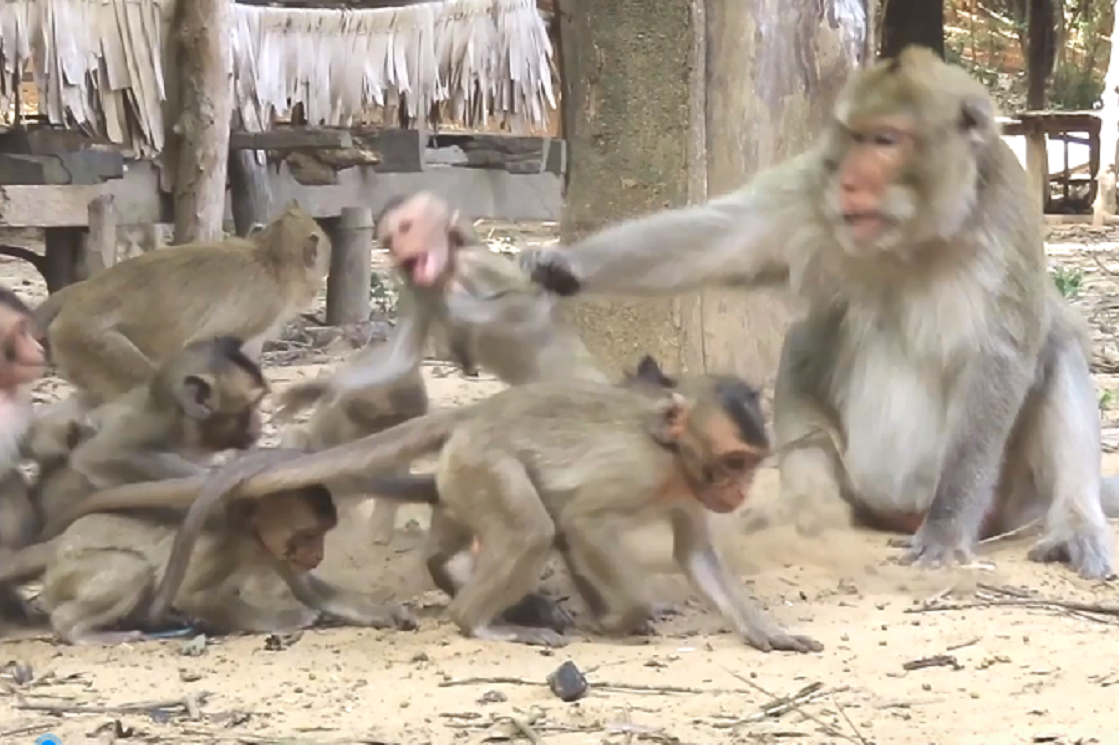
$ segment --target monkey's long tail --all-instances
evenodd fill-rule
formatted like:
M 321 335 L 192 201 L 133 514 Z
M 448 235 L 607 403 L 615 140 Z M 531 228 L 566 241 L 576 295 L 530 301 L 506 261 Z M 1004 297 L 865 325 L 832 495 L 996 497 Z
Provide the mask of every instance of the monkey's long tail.
M 33 579 L 42 573 L 46 568 L 54 554 L 56 542 L 52 540 L 34 544 L 12 552 L 0 555 L 0 583 L 17 582 Z
M 363 475 L 413 460 L 441 449 L 459 425 L 474 416 L 475 405 L 431 413 L 357 440 L 290 460 L 260 474 L 251 477 L 242 483 L 234 498 L 246 498 L 259 497 L 282 490 L 329 482 L 334 479 Z

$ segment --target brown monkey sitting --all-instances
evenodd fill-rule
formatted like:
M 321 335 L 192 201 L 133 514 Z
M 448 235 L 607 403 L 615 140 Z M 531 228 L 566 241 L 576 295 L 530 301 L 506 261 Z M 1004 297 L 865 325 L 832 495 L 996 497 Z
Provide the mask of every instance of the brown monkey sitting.
M 109 401 L 146 382 L 158 367 L 192 340 L 231 334 L 245 340 L 249 356 L 258 360 L 263 342 L 312 301 L 322 287 L 329 268 L 331 248 L 329 240 L 311 216 L 294 203 L 270 225 L 248 239 L 231 238 L 220 242 L 188 244 L 131 258 L 51 296 L 35 312 L 48 338 L 51 358 L 63 377 L 80 389 L 88 407 Z
M 978 538 L 1019 528 L 1043 516 L 1046 532 L 1029 554 L 1036 561 L 1066 560 L 1084 577 L 1102 578 L 1114 572 L 1114 538 L 1105 518 L 1119 515 L 1119 479 L 1100 480 L 1100 419 L 1081 322 L 1056 292 L 1048 275 L 1037 199 L 1018 160 L 1000 137 L 994 104 L 983 84 L 924 48 L 914 47 L 852 75 L 839 97 L 828 129 L 813 148 L 756 176 L 741 189 L 702 205 L 660 212 L 600 231 L 566 249 L 524 256 L 523 266 L 555 292 L 677 293 L 707 285 L 787 285 L 807 310 L 788 330 L 777 375 L 774 408 L 782 490 L 786 502 L 799 508 L 815 500 L 845 500 L 859 518 L 888 528 L 916 528 L 907 557 L 926 564 L 948 563 L 970 557 Z
M 357 624 L 381 627 L 393 625 L 415 627 L 402 609 L 376 607 L 309 574 L 323 559 L 325 535 L 336 525 L 337 517 L 331 494 L 319 485 L 271 494 L 259 502 L 238 502 L 206 522 L 199 548 L 174 599 L 174 607 L 209 632 L 274 632 L 308 626 L 323 614 Z M 26 580 L 43 573 L 42 601 L 56 635 L 71 644 L 112 644 L 142 639 L 147 600 L 164 568 L 182 512 L 88 515 L 75 522 L 60 537 L 21 550 L 5 562 L 0 581 Z M 277 571 L 304 607 L 278 611 L 255 606 L 241 597 L 240 586 L 253 573 L 269 575 Z M 105 631 L 123 626 L 127 631 Z
M 227 336 L 189 344 L 163 365 L 149 383 L 89 413 L 96 421 L 96 431 L 70 453 L 66 468 L 52 473 L 50 480 L 41 483 L 42 499 L 64 507 L 50 515 L 41 535 L 48 538 L 58 534 L 75 519 L 72 515 L 83 510 L 83 498 L 94 490 L 122 484 L 200 474 L 206 470 L 198 459 L 230 449 L 246 449 L 256 442 L 262 430 L 258 405 L 269 390 L 259 366 L 243 353 L 241 340 Z
M 750 601 L 719 560 L 710 542 L 706 511 L 730 512 L 743 502 L 752 473 L 766 455 L 764 425 L 757 419 L 757 392 L 735 377 L 705 377 L 678 382 L 676 391 L 662 395 L 589 381 L 552 381 L 515 386 L 477 404 L 427 415 L 356 442 L 301 457 L 258 450 L 212 472 L 183 524 L 169 563 L 174 566 L 181 547 L 187 554 L 210 506 L 232 489 L 233 499 L 249 498 L 317 478 L 324 479 L 357 475 L 441 449 L 436 476 L 438 499 L 429 536 L 428 565 L 439 586 L 454 596 L 449 612 L 465 634 L 479 638 L 551 645 L 563 644 L 563 637 L 551 630 L 494 622 L 500 613 L 534 588 L 552 547 L 557 547 L 570 567 L 573 579 L 605 631 L 626 632 L 645 625 L 651 609 L 638 568 L 617 550 L 616 530 L 665 517 L 672 523 L 677 561 L 699 591 L 730 620 L 747 642 L 761 650 L 815 651 L 823 648 L 815 640 L 783 631 Z M 152 604 L 157 612 L 173 594 L 178 581 L 169 568 Z M 475 536 L 482 543 L 476 562 L 470 553 Z

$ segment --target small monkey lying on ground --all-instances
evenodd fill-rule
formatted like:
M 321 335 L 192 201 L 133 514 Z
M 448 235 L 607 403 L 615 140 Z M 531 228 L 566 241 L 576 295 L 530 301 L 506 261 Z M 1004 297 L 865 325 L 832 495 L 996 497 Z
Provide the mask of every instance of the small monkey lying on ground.
M 307 627 L 324 614 L 358 625 L 415 628 L 409 616 L 398 606 L 375 606 L 308 573 L 323 559 L 325 536 L 338 520 L 330 493 L 322 486 L 307 486 L 266 496 L 260 502 L 236 502 L 208 520 L 201 534 L 199 547 L 174 598 L 173 607 L 209 632 L 267 632 Z M 114 644 L 143 638 L 148 600 L 165 567 L 182 512 L 91 515 L 81 518 L 55 539 L 17 551 L 2 564 L 0 582 L 31 579 L 42 572 L 43 588 L 40 598 L 57 636 L 72 644 Z M 304 608 L 276 611 L 252 605 L 240 596 L 240 588 L 251 572 L 270 576 L 277 572 Z
M 859 521 L 913 533 L 908 560 L 938 565 L 970 558 L 977 539 L 1044 521 L 1045 533 L 1029 554 L 1034 561 L 1067 561 L 1085 578 L 1104 578 L 1114 573 L 1114 538 L 1106 516 L 1119 516 L 1119 479 L 1100 480 L 1100 417 L 1081 323 L 1056 291 L 1047 271 L 1040 210 L 1019 161 L 1000 137 L 994 102 L 983 84 L 924 48 L 913 47 L 852 75 L 837 101 L 831 123 L 815 147 L 754 177 L 743 188 L 704 204 L 627 220 L 566 248 L 524 255 L 522 265 L 553 292 L 668 293 L 712 285 L 746 286 L 787 285 L 807 310 L 787 331 L 777 376 L 774 406 L 783 499 L 797 508 L 818 500 L 846 501 Z
M 258 360 L 264 341 L 278 332 L 281 326 L 310 304 L 322 286 L 329 268 L 331 250 L 330 241 L 311 216 L 294 203 L 268 227 L 248 239 L 233 238 L 213 243 L 186 244 L 170 250 L 149 252 L 114 265 L 102 273 L 53 294 L 35 312 L 49 343 L 50 355 L 62 376 L 81 390 L 86 407 L 105 403 L 145 383 L 160 365 L 192 340 L 232 334 L 246 340 L 247 354 Z
M 698 590 L 732 622 L 746 641 L 760 650 L 817 651 L 823 647 L 812 639 L 783 631 L 751 602 L 715 554 L 705 511 L 728 512 L 742 504 L 755 467 L 769 454 L 756 391 L 737 378 L 708 376 L 677 382 L 676 390 L 653 396 L 651 387 L 633 389 L 590 381 L 552 381 L 515 386 L 470 406 L 430 414 L 346 445 L 292 459 L 289 454 L 256 451 L 212 472 L 183 524 L 153 607 L 173 596 L 180 578 L 172 574 L 181 548 L 188 557 L 195 535 L 213 504 L 229 493 L 235 502 L 318 479 L 361 475 L 397 461 L 440 450 L 436 479 L 438 499 L 429 536 L 428 567 L 439 586 L 453 596 L 449 611 L 463 633 L 477 638 L 549 645 L 564 644 L 564 638 L 552 630 L 496 622 L 499 613 L 533 590 L 552 548 L 560 550 L 573 579 L 604 631 L 623 633 L 644 627 L 652 610 L 637 566 L 618 551 L 617 532 L 646 521 L 667 518 L 672 525 L 676 560 Z M 475 561 L 470 548 L 476 536 L 482 545 Z

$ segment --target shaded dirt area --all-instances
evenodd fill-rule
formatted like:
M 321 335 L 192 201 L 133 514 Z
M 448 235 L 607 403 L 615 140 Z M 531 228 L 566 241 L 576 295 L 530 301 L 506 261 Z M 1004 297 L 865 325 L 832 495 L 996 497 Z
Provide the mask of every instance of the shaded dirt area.
M 38 638 L 0 643 L 0 697 L 0 743 L 28 743 L 47 730 L 71 742 L 250 743 L 471 743 L 521 741 L 574 745 L 580 743 L 923 743 L 974 745 L 1114 743 L 1114 701 L 1119 672 L 1117 589 L 1112 585 L 1082 581 L 1063 568 L 1025 562 L 1029 537 L 990 546 L 976 566 L 952 572 L 924 572 L 898 565 L 885 537 L 838 528 L 811 542 L 786 527 L 745 535 L 742 514 L 715 521 L 720 546 L 752 590 L 782 623 L 817 637 L 827 648 L 817 655 L 763 654 L 746 647 L 670 573 L 657 576 L 659 593 L 682 611 L 660 623 L 656 637 L 615 642 L 579 632 L 570 646 L 555 652 L 462 639 L 441 613 L 447 600 L 430 587 L 415 549 L 422 536 L 423 512 L 404 515 L 392 545 L 380 548 L 369 541 L 369 504 L 348 512 L 329 546 L 324 574 L 341 584 L 410 603 L 421 623 L 417 633 L 327 628 L 284 640 L 253 636 L 209 640 L 205 645 L 180 639 L 106 648 L 69 648 Z M 1100 269 L 1094 257 L 1119 274 L 1119 259 L 1101 247 L 1119 235 L 1063 228 L 1052 256 L 1079 285 L 1076 301 L 1092 319 L 1101 366 L 1109 364 L 1119 303 L 1119 279 Z M 279 388 L 350 353 L 351 342 L 313 321 L 296 323 L 269 352 L 269 376 Z M 470 380 L 434 361 L 425 368 L 434 400 L 448 406 L 486 396 L 501 387 L 491 379 Z M 548 674 L 569 658 L 589 676 L 591 692 L 576 704 L 561 703 L 544 683 Z M 627 538 L 636 552 L 656 570 L 668 569 L 664 536 L 652 530 Z M 3 262 L 0 279 L 35 300 L 42 286 L 21 263 Z M 762 473 L 751 509 L 764 510 L 776 497 L 775 473 Z M 1057 599 L 1109 606 L 1096 613 L 1033 602 L 1023 598 Z M 558 568 L 544 583 L 563 596 L 569 583 Z M 1104 390 L 1119 390 L 1118 366 L 1098 378 Z M 58 396 L 63 385 L 54 380 L 40 386 L 44 400 Z M 350 334 L 356 342 L 384 330 L 376 323 Z M 1118 426 L 1119 408 L 1104 398 L 1109 428 Z M 1105 472 L 1119 473 L 1119 456 L 1106 457 Z M 569 601 L 581 622 L 587 617 L 575 600 Z M 546 239 L 545 231 L 534 230 L 526 240 Z

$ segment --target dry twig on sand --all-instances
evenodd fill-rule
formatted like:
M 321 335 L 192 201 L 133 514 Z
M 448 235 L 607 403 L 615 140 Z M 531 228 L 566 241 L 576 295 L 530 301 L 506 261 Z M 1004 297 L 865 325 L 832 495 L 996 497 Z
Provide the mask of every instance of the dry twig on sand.
M 904 613 L 920 613 L 996 607 L 1017 607 L 1043 609 L 1093 621 L 1113 625 L 1119 625 L 1119 606 L 1104 604 L 1046 598 L 1012 588 L 980 583 L 976 592 L 974 601 L 946 602 L 937 598 L 920 606 L 906 609 Z

